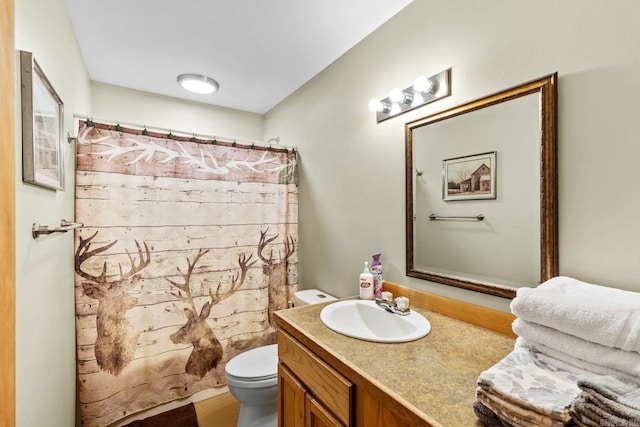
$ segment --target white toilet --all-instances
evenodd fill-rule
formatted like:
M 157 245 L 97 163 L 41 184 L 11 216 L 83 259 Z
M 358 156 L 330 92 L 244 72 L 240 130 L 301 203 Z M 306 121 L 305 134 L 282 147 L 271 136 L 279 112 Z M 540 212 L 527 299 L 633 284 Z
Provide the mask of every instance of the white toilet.
M 278 362 L 277 343 L 250 350 L 240 354 L 231 359 L 226 365 L 225 370 L 229 391 L 241 404 L 240 412 L 237 427 L 276 427 L 277 423 L 277 366 Z M 295 306 L 314 304 L 334 300 L 336 298 L 316 289 L 295 292 L 293 300 Z

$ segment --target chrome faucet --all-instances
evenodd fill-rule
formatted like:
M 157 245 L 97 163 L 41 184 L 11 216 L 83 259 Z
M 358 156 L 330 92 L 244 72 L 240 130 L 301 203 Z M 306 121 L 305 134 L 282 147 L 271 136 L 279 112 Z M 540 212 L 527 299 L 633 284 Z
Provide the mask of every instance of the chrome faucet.
M 375 299 L 376 304 L 387 311 L 391 313 L 396 314 L 403 316 L 410 314 L 410 310 L 408 306 L 403 309 L 399 308 L 397 304 L 393 301 L 388 300 L 380 298 Z

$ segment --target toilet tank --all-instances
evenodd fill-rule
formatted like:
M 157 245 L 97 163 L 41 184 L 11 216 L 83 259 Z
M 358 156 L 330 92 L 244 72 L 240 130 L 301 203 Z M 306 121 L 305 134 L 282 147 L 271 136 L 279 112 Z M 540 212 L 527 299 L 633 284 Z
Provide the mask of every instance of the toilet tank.
M 309 289 L 305 290 L 294 292 L 293 303 L 295 307 L 320 303 L 330 301 L 334 301 L 337 299 L 335 297 L 317 289 Z

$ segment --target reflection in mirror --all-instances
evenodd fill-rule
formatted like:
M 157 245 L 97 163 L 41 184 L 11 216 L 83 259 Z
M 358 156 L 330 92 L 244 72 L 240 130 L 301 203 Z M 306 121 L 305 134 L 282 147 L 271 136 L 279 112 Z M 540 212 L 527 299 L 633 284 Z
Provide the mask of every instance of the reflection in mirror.
M 557 181 L 556 150 L 556 75 L 554 74 L 406 124 L 406 275 L 508 298 L 515 296 L 515 288 L 523 286 L 532 286 L 557 275 Z

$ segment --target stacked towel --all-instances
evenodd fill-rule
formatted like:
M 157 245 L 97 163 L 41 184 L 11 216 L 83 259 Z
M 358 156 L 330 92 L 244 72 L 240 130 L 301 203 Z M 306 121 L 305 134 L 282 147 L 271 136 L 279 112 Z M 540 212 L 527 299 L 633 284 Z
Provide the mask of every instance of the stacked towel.
M 519 335 L 513 352 L 496 365 L 480 375 L 474 410 L 480 419 L 490 420 L 489 411 L 505 424 L 512 426 L 552 426 L 570 424 L 573 417 L 579 426 L 629 426 L 640 427 L 640 418 L 634 419 L 640 406 L 640 294 L 587 283 L 566 277 L 556 277 L 535 288 L 519 288 L 510 308 L 517 317 L 512 328 Z M 620 383 L 613 387 L 611 377 L 626 384 L 625 392 L 612 397 L 611 389 L 620 390 Z M 513 370 L 513 359 L 534 366 Z M 596 378 L 608 378 L 608 388 L 602 388 L 603 381 Z M 638 407 L 628 406 L 637 399 Z M 496 387 L 496 377 L 502 380 Z M 513 384 L 507 387 L 510 378 Z
M 569 405 L 581 393 L 576 384 L 578 378 L 586 372 L 574 367 L 561 368 L 551 363 L 552 358 L 541 359 L 540 354 L 522 347 L 515 347 L 513 351 L 495 365 L 480 374 L 477 382 L 476 401 L 488 409 L 507 426 L 562 426 L 570 420 Z M 474 410 L 478 416 L 479 408 L 474 402 Z
M 513 331 L 520 337 L 516 342 L 516 346 L 522 346 L 550 356 L 567 363 L 591 372 L 601 374 L 623 374 L 640 377 L 640 353 L 620 350 L 598 344 L 570 335 L 561 332 L 555 329 L 533 323 L 517 318 L 513 324 Z
M 571 405 L 570 412 L 575 422 L 579 426 L 640 426 L 640 382 L 630 377 L 618 375 L 619 376 L 596 376 L 579 379 L 578 385 L 582 391 Z
M 564 333 L 605 346 L 630 351 L 640 352 L 640 293 L 620 290 L 582 282 L 572 278 L 560 276 L 551 279 L 535 288 L 519 288 L 510 306 L 513 314 L 524 320 L 559 330 Z

